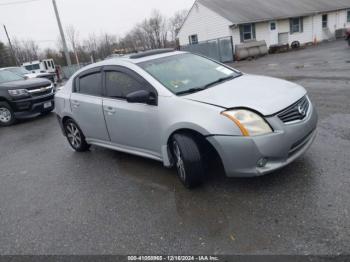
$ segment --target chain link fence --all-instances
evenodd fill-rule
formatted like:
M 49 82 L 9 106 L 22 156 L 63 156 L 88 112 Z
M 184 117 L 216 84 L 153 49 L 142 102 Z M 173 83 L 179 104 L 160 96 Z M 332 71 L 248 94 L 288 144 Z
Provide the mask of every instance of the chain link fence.
M 82 63 L 79 65 L 75 64 L 70 66 L 65 66 L 61 67 L 62 75 L 63 79 L 68 79 L 75 73 L 82 68 L 90 64 L 88 63 Z
M 230 62 L 234 61 L 234 48 L 232 38 L 231 36 L 227 37 L 226 37 L 214 39 L 206 41 L 200 42 L 197 44 L 181 46 L 179 50 L 200 54 L 206 56 L 223 63 Z

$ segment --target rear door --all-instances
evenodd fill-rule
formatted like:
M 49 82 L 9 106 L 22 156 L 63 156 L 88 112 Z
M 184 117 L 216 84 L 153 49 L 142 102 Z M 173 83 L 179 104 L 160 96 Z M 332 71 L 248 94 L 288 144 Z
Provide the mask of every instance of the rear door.
M 74 79 L 74 88 L 70 98 L 72 112 L 75 120 L 85 135 L 89 139 L 94 139 L 104 141 L 110 141 L 105 122 L 102 104 L 102 74 L 101 67 L 86 71 Z
M 143 90 L 150 91 L 157 95 L 156 90 L 140 76 L 131 70 L 123 67 L 110 66 L 104 68 L 105 90 L 105 97 L 103 101 L 103 105 L 106 122 L 110 136 L 112 142 L 120 146 L 126 147 L 126 149 L 142 151 L 149 154 L 159 157 L 161 152 L 160 139 L 161 135 L 160 133 L 159 110 L 158 105 L 153 105 L 138 103 L 127 103 L 126 96 L 131 93 L 136 91 Z

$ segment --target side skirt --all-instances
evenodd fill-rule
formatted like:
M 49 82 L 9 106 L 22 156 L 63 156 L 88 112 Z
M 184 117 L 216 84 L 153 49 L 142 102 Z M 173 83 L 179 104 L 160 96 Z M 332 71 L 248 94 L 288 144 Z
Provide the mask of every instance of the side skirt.
M 86 138 L 87 143 L 93 145 L 102 147 L 117 151 L 134 155 L 147 158 L 161 162 L 163 162 L 163 160 L 160 155 L 154 152 L 146 150 L 143 150 L 126 146 L 104 141 L 94 139 L 90 139 Z

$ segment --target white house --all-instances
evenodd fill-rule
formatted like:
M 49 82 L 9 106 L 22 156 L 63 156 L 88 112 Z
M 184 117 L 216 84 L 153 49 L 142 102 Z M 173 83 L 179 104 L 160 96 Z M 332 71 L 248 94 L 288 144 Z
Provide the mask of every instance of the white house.
M 336 30 L 350 27 L 350 0 L 196 0 L 178 34 L 179 41 L 182 46 L 224 37 L 232 36 L 233 45 L 249 42 L 265 40 L 268 47 L 272 45 L 290 43 L 297 41 L 302 44 L 334 38 Z

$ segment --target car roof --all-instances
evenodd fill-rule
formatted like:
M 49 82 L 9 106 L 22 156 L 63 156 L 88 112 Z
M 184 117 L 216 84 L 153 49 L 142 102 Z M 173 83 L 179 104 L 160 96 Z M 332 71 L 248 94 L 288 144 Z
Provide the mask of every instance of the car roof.
M 189 52 L 177 51 L 173 51 L 173 50 L 170 52 L 164 52 L 156 54 L 153 54 L 136 58 L 132 58 L 133 54 L 131 55 L 119 56 L 115 57 L 111 57 L 104 60 L 84 67 L 77 71 L 72 77 L 73 78 L 83 72 L 93 68 L 107 66 L 124 64 L 136 64 L 149 61 L 155 60 L 161 58 L 168 57 L 187 53 Z
M 127 55 L 118 57 L 113 57 L 107 60 L 110 60 L 108 61 L 115 60 L 123 60 L 131 63 L 136 64 L 143 62 L 149 61 L 165 57 L 168 57 L 181 54 L 188 53 L 186 52 L 180 51 L 176 51 L 172 49 L 159 49 L 157 50 L 152 50 L 144 52 Z

